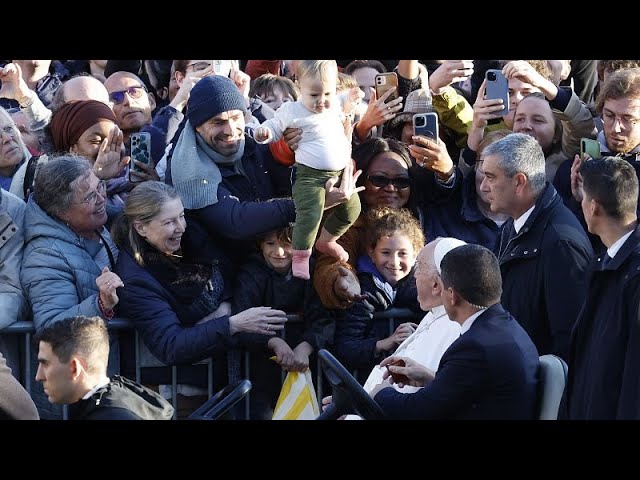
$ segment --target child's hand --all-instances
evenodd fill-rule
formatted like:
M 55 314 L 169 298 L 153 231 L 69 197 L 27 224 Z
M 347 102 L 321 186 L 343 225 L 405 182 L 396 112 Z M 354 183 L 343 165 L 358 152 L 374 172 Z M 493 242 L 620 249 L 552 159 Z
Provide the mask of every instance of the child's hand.
M 265 142 L 271 139 L 271 130 L 265 127 L 257 127 L 254 132 L 254 137 L 257 142 Z
M 310 346 L 307 342 L 302 342 L 293 350 L 294 354 L 294 359 L 293 363 L 288 370 L 291 371 L 298 371 L 302 372 L 309 368 L 309 356 L 312 350 Z
M 415 323 L 411 322 L 407 322 L 399 325 L 393 334 L 389 337 L 396 346 L 398 346 L 407 338 L 414 332 L 417 327 Z
M 268 343 L 268 347 L 274 352 L 275 356 L 275 361 L 285 370 L 289 370 L 289 367 L 294 364 L 294 352 L 286 342 L 279 337 L 272 337 Z

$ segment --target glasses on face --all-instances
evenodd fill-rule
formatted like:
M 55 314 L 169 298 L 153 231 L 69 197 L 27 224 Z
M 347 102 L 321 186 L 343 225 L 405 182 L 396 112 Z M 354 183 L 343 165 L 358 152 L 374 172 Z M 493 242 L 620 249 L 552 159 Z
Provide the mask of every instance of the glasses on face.
M 635 126 L 640 120 L 640 119 L 628 116 L 619 117 L 613 113 L 607 111 L 603 111 L 602 116 L 603 123 L 610 125 L 614 125 L 617 120 L 621 125 L 624 129 L 629 129 Z
M 98 183 L 96 191 L 93 191 L 86 196 L 83 200 L 77 203 L 83 204 L 87 204 L 93 207 L 96 203 L 99 194 L 102 198 L 106 198 L 107 182 L 104 180 L 102 180 Z
M 203 71 L 211 67 L 212 63 L 210 62 L 205 61 L 201 61 L 199 62 L 195 62 L 187 65 L 186 69 L 185 70 L 192 68 L 194 72 L 198 72 Z
M 121 104 L 124 100 L 126 94 L 133 99 L 137 99 L 141 97 L 147 91 L 146 87 L 142 86 L 132 86 L 125 90 L 112 92 L 109 95 L 110 100 L 116 105 Z
M 384 176 L 378 175 L 367 175 L 367 180 L 373 185 L 380 188 L 384 188 L 391 184 L 398 190 L 402 190 L 408 188 L 410 185 L 410 178 L 406 177 L 389 178 Z

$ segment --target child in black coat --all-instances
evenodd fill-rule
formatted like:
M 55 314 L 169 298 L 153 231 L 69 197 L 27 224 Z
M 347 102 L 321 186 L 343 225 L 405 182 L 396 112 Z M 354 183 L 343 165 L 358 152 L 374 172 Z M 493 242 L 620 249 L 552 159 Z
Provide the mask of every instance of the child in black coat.
M 254 385 L 251 392 L 252 418 L 271 418 L 282 384 L 281 371 L 303 371 L 310 367 L 312 353 L 324 348 L 333 341 L 334 329 L 334 318 L 322 305 L 310 281 L 294 277 L 291 271 L 292 260 L 291 227 L 264 234 L 258 241 L 259 253 L 254 254 L 240 269 L 236 278 L 232 307 L 233 313 L 257 306 L 267 306 L 285 311 L 289 314 L 300 314 L 304 320 L 299 323 L 288 323 L 283 336 L 272 336 L 266 345 L 270 351 L 252 351 L 250 367 L 251 371 L 251 380 Z M 275 354 L 275 362 L 268 358 Z

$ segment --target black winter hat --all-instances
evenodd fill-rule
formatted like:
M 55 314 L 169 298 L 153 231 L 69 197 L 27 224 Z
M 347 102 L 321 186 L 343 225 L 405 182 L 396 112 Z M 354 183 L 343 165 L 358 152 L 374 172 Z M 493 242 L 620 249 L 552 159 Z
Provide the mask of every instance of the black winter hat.
M 211 75 L 203 78 L 195 84 L 191 91 L 187 106 L 187 115 L 188 119 L 194 128 L 199 126 L 211 118 L 223 112 L 234 110 L 246 111 L 246 101 L 232 80 L 227 77 L 216 75 Z

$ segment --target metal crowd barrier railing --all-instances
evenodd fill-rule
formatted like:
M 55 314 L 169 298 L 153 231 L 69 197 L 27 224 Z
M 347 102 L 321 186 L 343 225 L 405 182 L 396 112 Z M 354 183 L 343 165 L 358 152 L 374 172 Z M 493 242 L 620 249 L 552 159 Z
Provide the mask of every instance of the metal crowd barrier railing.
M 23 378 L 19 379 L 27 391 L 31 394 L 35 373 L 31 369 L 31 356 L 33 347 L 32 336 L 35 332 L 35 328 L 32 322 L 22 321 L 12 324 L 0 332 L 0 336 L 9 335 L 24 335 L 24 361 Z M 127 331 L 134 330 L 135 360 L 135 380 L 140 383 L 142 368 L 140 358 L 140 339 L 132 321 L 124 319 L 114 319 L 108 322 L 108 329 L 118 331 L 123 330 Z M 383 312 L 376 312 L 373 319 L 377 321 L 387 319 L 390 336 L 393 332 L 395 319 L 402 319 L 419 321 L 411 310 L 393 308 Z M 177 390 L 178 382 L 176 365 L 166 366 L 171 369 L 171 386 L 172 402 L 176 418 L 178 408 L 177 401 Z M 208 397 L 214 396 L 213 376 L 213 359 L 209 358 L 197 363 L 206 363 L 208 375 L 207 382 Z M 317 362 L 316 393 L 319 403 L 324 395 L 322 385 L 322 366 L 319 358 Z M 250 356 L 249 351 L 244 351 L 244 377 L 251 380 L 251 374 L 249 364 Z M 250 405 L 250 393 L 245 397 L 244 410 L 245 419 L 249 419 Z M 287 315 L 288 323 L 297 323 L 303 321 L 299 315 Z M 66 406 L 63 410 L 63 419 L 67 419 L 67 411 Z M 286 339 L 286 327 L 283 335 Z M 229 369 L 233 368 L 229 364 Z

